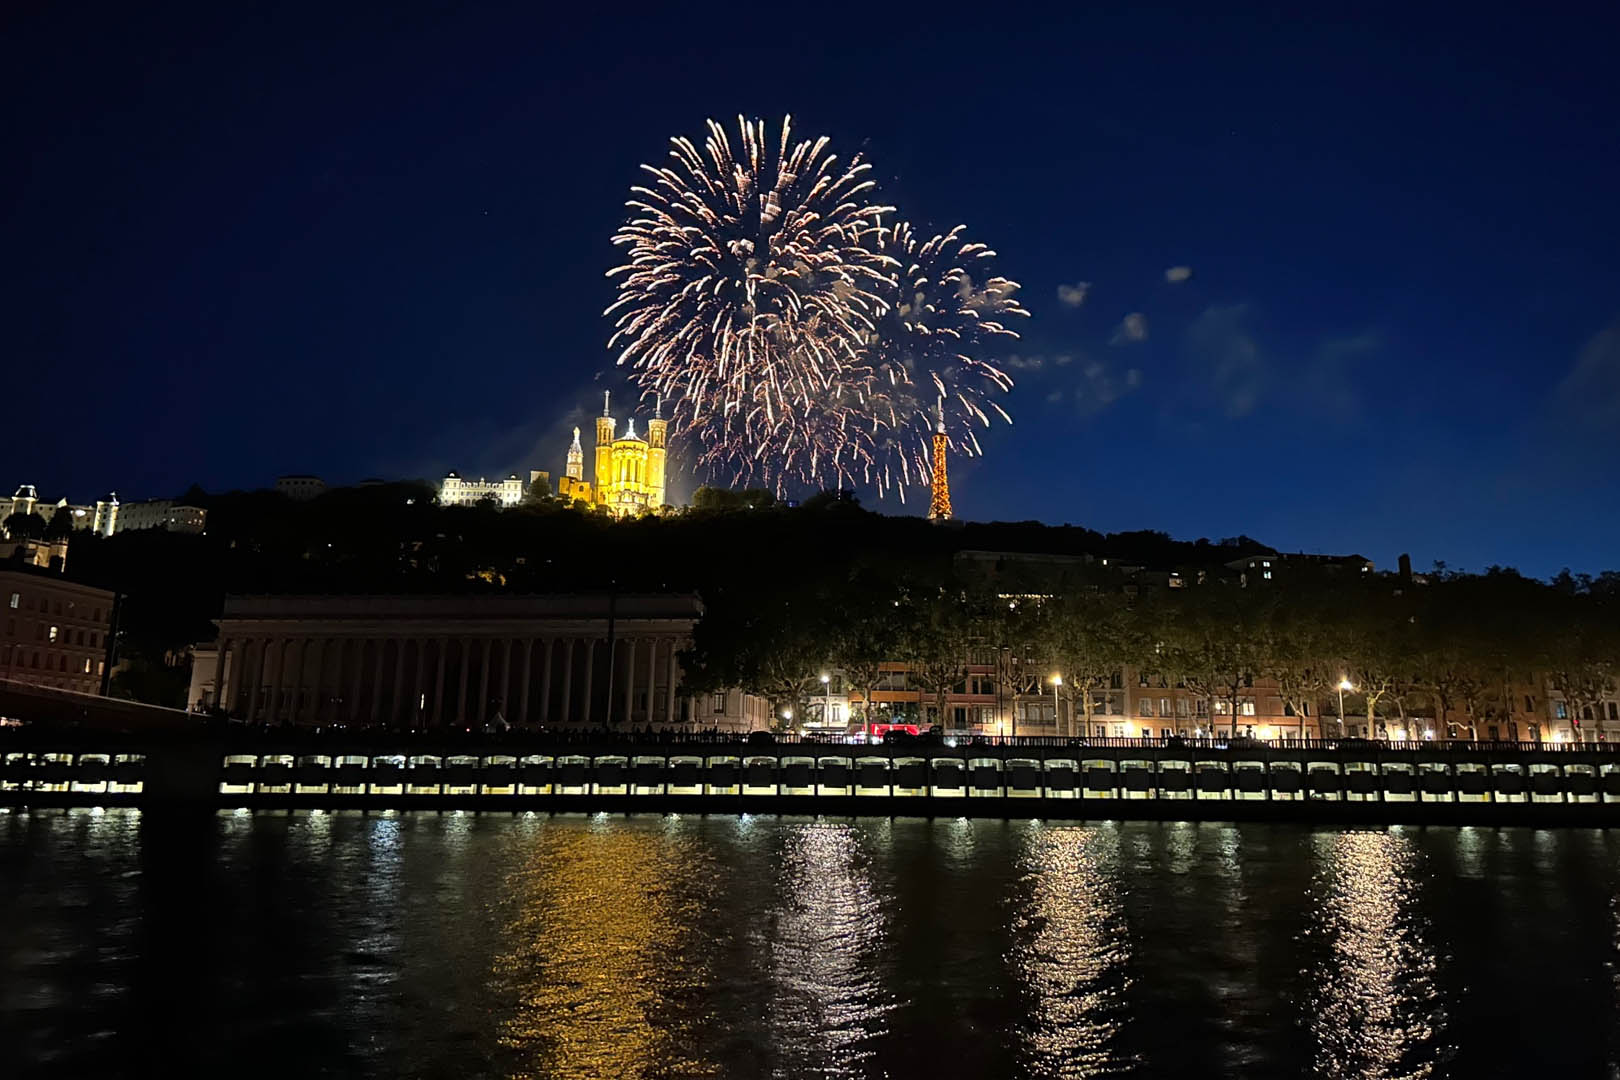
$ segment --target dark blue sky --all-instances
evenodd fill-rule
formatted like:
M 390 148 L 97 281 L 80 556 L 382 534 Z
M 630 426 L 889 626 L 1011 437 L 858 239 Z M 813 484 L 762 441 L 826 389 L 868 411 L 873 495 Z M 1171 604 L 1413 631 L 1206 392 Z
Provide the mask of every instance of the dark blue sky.
M 269 484 L 279 472 L 312 471 L 334 480 L 561 466 L 569 423 L 596 410 L 606 371 L 609 240 L 639 162 L 661 158 L 670 134 L 697 134 L 707 116 L 782 115 L 874 160 L 886 195 L 914 219 L 945 227 L 961 222 L 996 249 L 1033 315 L 1015 352 L 1014 425 L 990 436 L 984 461 L 956 463 L 953 492 L 959 514 L 1215 537 L 1247 533 L 1288 549 L 1361 551 L 1388 566 L 1399 551 L 1472 569 L 1503 562 L 1533 573 L 1620 566 L 1620 72 L 1613 5 L 1449 14 L 1293 5 L 1219 17 L 1137 5 L 1052 20 L 979 4 L 964 18 L 943 7 L 800 5 L 669 5 L 679 13 L 646 17 L 620 5 L 524 5 L 506 13 L 452 5 L 211 5 L 152 14 L 140 6 L 33 5 L 2 30 L 4 321 L 10 414 L 0 479 L 82 499 Z

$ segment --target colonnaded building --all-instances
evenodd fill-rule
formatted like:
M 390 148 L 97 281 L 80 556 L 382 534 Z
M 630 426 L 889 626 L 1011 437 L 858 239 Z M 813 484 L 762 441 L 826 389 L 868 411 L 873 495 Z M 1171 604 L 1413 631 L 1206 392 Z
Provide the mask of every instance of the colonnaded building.
M 679 658 L 703 609 L 696 595 L 232 596 L 225 603 L 217 645 L 195 651 L 190 707 L 222 706 L 236 718 L 256 722 L 328 726 L 339 724 L 432 727 L 653 725 L 746 730 L 769 725 L 770 704 L 738 691 L 692 697 L 683 693 Z

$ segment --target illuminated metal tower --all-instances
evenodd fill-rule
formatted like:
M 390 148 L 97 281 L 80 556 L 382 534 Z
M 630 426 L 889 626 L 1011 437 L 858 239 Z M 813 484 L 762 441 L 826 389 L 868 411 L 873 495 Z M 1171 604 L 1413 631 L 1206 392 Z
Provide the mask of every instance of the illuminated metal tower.
M 947 461 L 947 444 L 943 416 L 943 400 L 941 397 L 937 410 L 936 428 L 932 440 L 932 485 L 930 519 L 936 521 L 944 521 L 951 518 L 952 510 L 949 491 Z

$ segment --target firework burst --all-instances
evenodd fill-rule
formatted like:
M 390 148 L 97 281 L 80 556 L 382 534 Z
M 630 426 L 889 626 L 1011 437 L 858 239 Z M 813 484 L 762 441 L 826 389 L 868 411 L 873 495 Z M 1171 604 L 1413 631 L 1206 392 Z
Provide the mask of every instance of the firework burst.
M 672 430 L 692 447 L 695 468 L 742 482 L 870 483 L 883 492 L 927 479 L 927 447 L 937 401 L 954 446 L 967 454 L 981 451 L 972 428 L 1008 414 L 990 399 L 1012 382 L 980 355 L 998 336 L 1013 335 L 1004 320 L 1026 314 L 1014 298 L 1016 283 L 990 275 L 988 248 L 961 240 L 962 228 L 922 241 L 907 224 L 888 226 L 866 163 L 855 157 L 846 164 L 829 152 L 827 138 L 794 141 L 789 117 L 773 143 L 763 121 L 738 118 L 738 152 L 725 129 L 711 120 L 701 148 L 686 138 L 673 138 L 667 166 L 643 166 L 651 181 L 632 189 L 631 216 L 613 237 L 629 260 L 613 271 L 619 298 L 605 313 L 615 321 L 610 344 L 644 396 L 656 396 L 672 406 Z

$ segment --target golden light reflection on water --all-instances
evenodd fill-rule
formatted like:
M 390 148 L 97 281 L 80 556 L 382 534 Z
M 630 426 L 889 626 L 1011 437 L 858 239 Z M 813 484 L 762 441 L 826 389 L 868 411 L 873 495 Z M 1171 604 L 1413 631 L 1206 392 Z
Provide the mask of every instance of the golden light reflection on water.
M 1119 874 L 1120 837 L 1116 826 L 1057 828 L 1036 826 L 1031 829 L 1024 858 L 1029 901 L 1013 914 L 1017 941 L 1012 958 L 1016 973 L 1031 995 L 1033 1013 L 1026 1038 L 1026 1067 L 1033 1076 L 1086 1076 L 1122 1071 L 1130 1064 L 1113 1049 L 1125 1010 L 1124 997 L 1129 984 L 1125 971 L 1130 941 Z
M 818 823 L 783 828 L 777 901 L 767 919 L 770 978 L 769 1025 L 778 1060 L 775 1076 L 864 1076 L 863 1063 L 872 1056 L 872 1043 L 886 1031 L 886 1015 L 895 1006 L 875 965 L 887 935 L 888 913 L 873 885 L 858 831 L 848 824 Z
M 1451 1049 L 1444 1044 L 1446 1017 L 1435 983 L 1438 960 L 1428 940 L 1428 923 L 1418 912 L 1418 878 L 1422 859 L 1410 836 L 1399 831 L 1318 833 L 1313 842 L 1318 869 L 1311 896 L 1316 906 L 1316 926 L 1305 936 L 1323 938 L 1327 953 L 1310 974 L 1309 1026 L 1314 1037 L 1316 1073 L 1331 1077 L 1428 1077 L 1450 1057 Z
M 538 830 L 522 864 L 507 882 L 515 912 L 503 929 L 493 972 L 496 986 L 510 1002 L 511 1013 L 501 1025 L 500 1043 L 517 1056 L 514 1078 L 710 1076 L 719 1070 L 690 1055 L 679 1007 L 702 999 L 707 973 L 688 930 L 704 920 L 721 916 L 704 905 L 702 883 L 712 876 L 704 852 L 672 829 L 660 832 L 596 824 L 557 823 Z

